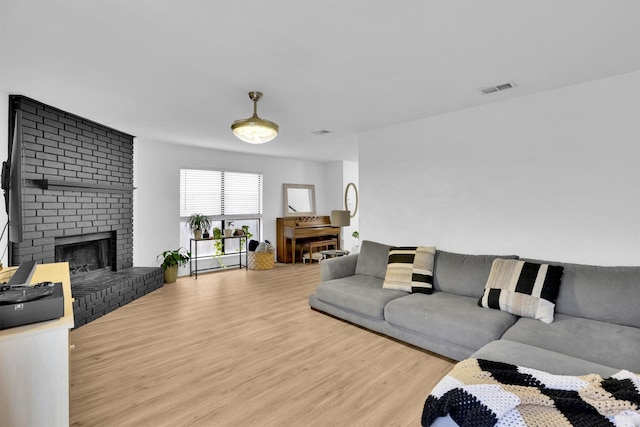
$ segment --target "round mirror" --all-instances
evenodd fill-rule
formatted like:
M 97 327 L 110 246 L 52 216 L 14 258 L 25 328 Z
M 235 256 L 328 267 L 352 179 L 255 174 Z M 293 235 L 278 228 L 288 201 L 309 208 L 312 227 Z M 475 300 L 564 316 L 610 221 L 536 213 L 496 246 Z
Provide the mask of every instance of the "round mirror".
M 345 209 L 350 211 L 350 216 L 352 219 L 356 215 L 358 208 L 358 192 L 355 183 L 349 183 L 346 188 L 344 197 L 344 201 Z

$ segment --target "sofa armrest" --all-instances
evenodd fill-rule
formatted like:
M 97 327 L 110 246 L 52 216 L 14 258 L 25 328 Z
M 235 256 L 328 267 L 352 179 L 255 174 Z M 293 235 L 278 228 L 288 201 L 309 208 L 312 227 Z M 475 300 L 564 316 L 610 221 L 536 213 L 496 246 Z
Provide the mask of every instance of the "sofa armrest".
M 320 268 L 321 280 L 322 282 L 339 278 L 351 276 L 355 274 L 356 265 L 358 257 L 358 253 L 344 256 L 326 259 L 320 263 Z

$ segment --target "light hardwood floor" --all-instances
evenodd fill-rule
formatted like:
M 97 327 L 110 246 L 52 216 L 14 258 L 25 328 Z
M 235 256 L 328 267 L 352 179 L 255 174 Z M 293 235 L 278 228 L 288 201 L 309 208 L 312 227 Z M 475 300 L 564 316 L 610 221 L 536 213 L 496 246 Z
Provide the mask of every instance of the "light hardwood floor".
M 319 281 L 319 265 L 278 265 L 272 271 L 231 270 L 199 275 L 198 279 L 184 277 L 70 333 L 74 347 L 71 353 L 71 425 L 77 426 L 419 426 L 422 406 L 429 391 L 454 365 L 449 360 L 384 337 L 309 309 L 307 298 Z

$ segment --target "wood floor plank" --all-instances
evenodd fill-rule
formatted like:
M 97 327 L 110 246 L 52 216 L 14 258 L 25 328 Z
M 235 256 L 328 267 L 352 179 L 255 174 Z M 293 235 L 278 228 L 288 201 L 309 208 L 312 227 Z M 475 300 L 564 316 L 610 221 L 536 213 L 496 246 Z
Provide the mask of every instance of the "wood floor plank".
M 200 275 L 197 280 L 186 276 L 70 333 L 75 348 L 71 353 L 71 425 L 76 426 L 363 426 L 419 426 L 422 406 L 429 391 L 454 365 L 451 360 L 423 351 L 312 310 L 308 306 L 307 298 L 319 281 L 319 265 L 277 265 L 273 270 L 257 271 L 236 269 Z

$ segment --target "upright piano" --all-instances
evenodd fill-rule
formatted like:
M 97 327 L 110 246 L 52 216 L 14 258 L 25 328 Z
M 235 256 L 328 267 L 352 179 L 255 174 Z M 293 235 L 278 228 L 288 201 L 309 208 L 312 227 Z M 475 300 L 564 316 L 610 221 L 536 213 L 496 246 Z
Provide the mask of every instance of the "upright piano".
M 299 260 L 299 252 L 300 245 L 310 240 L 322 240 L 336 238 L 339 246 L 340 242 L 340 227 L 331 227 L 330 216 L 300 216 L 298 217 L 281 217 L 276 219 L 277 223 L 277 261 L 284 263 L 294 263 Z

